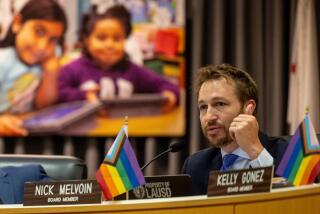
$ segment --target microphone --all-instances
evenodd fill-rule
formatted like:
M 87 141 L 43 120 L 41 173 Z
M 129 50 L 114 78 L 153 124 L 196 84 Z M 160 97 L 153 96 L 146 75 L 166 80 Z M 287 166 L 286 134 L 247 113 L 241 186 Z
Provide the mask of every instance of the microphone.
M 183 149 L 184 148 L 186 144 L 182 141 L 179 141 L 170 145 L 168 150 L 171 149 L 170 152 L 174 153 L 179 151 Z
M 170 152 L 174 153 L 179 151 L 183 149 L 184 148 L 186 144 L 182 141 L 178 141 L 178 142 L 171 144 L 168 148 L 168 149 L 156 156 L 150 161 L 141 168 L 142 171 L 155 160 Z

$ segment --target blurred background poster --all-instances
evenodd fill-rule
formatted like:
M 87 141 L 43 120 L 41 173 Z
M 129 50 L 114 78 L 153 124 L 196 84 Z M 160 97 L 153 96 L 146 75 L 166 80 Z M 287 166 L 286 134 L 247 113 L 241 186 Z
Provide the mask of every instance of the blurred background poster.
M 129 116 L 129 135 L 139 137 L 146 137 L 150 136 L 159 137 L 165 136 L 172 137 L 183 137 L 185 134 L 185 93 L 186 89 L 185 80 L 185 0 L 152 0 L 148 1 L 136 0 L 58 0 L 65 10 L 68 20 L 68 29 L 65 38 L 64 50 L 57 50 L 57 54 L 61 55 L 61 63 L 64 65 L 70 63 L 80 57 L 81 55 L 77 45 L 82 14 L 88 12 L 93 5 L 97 5 L 97 11 L 101 13 L 116 4 L 121 4 L 125 6 L 131 14 L 132 32 L 126 40 L 125 51 L 131 61 L 141 66 L 143 66 L 158 74 L 179 88 L 180 94 L 178 105 L 169 111 L 163 112 L 162 106 L 165 101 L 160 97 L 160 94 L 149 94 L 145 96 L 133 94 L 130 98 L 109 101 L 103 104 L 104 113 L 98 111 L 85 117 L 79 117 L 79 120 L 75 120 L 56 134 L 60 135 L 81 136 L 115 136 L 122 124 L 125 116 Z M 16 11 L 19 11 L 26 1 L 24 0 L 0 1 L 0 13 L 4 18 L 0 20 L 0 38 L 4 36 L 7 28 L 11 22 L 12 16 Z M 42 118 L 52 120 L 52 115 L 44 115 Z M 50 106 L 50 114 L 54 111 L 55 106 Z M 30 115 L 34 115 L 38 110 L 30 113 Z M 66 102 L 64 106 L 68 106 Z

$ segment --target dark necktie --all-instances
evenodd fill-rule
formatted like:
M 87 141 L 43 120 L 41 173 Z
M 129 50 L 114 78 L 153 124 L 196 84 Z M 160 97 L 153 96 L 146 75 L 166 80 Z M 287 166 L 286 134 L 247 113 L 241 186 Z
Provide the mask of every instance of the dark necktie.
M 225 171 L 229 169 L 233 164 L 239 156 L 234 154 L 226 154 L 223 158 L 223 163 L 221 169 L 221 171 Z

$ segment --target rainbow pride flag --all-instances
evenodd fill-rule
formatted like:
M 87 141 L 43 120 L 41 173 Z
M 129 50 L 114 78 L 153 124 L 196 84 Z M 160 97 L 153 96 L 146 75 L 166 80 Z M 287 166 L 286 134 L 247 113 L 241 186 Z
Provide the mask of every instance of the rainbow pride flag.
M 313 126 L 311 122 L 308 113 L 304 119 L 296 130 L 289 144 L 276 172 L 277 175 L 284 177 L 295 186 L 309 184 L 314 182 L 316 178 L 320 171 L 320 146 Z
M 100 166 L 96 174 L 96 179 L 99 184 L 104 195 L 106 199 L 111 199 L 116 196 L 124 193 L 134 188 L 144 184 L 145 180 L 132 148 L 127 137 L 125 133 L 125 128 L 123 127 L 120 131 L 114 142 L 105 157 L 103 162 Z

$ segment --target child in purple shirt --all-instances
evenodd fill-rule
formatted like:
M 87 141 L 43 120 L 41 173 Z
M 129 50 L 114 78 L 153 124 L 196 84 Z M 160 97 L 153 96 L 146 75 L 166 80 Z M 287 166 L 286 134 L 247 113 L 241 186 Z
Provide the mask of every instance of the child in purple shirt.
M 110 99 L 116 97 L 128 97 L 135 93 L 161 93 L 168 99 L 164 108 L 165 112 L 171 109 L 178 103 L 179 97 L 179 91 L 178 87 L 161 76 L 152 71 L 130 62 L 124 51 L 125 41 L 131 31 L 131 27 L 130 14 L 124 6 L 117 5 L 110 8 L 102 14 L 98 14 L 95 8 L 88 14 L 84 15 L 81 26 L 82 26 L 80 37 L 80 41 L 82 45 L 82 57 L 68 64 L 62 68 L 58 82 L 59 98 L 60 102 L 65 102 L 77 100 L 83 100 Z

